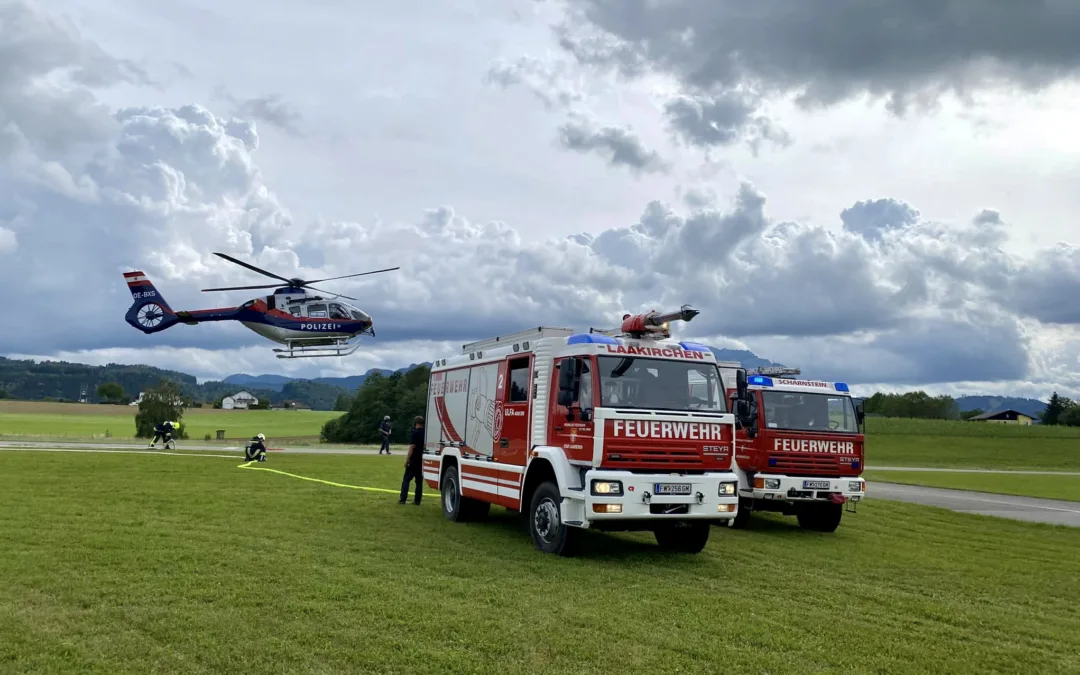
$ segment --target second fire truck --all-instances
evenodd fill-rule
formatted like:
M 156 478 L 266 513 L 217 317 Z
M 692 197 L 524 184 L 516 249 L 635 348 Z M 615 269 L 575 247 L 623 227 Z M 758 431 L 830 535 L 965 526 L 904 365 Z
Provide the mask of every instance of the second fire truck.
M 696 553 L 706 546 L 712 524 L 726 524 L 738 514 L 737 476 L 732 470 L 735 418 L 729 410 L 728 387 L 734 388 L 736 401 L 750 402 L 745 371 L 732 371 L 730 384 L 723 379 L 711 349 L 702 345 L 670 339 L 669 321 L 690 321 L 698 312 L 686 306 L 674 313 L 625 316 L 620 330 L 579 332 L 568 329 L 543 327 L 464 345 L 460 355 L 436 360 L 430 372 L 423 476 L 427 485 L 440 491 L 444 516 L 454 522 L 485 516 L 493 503 L 521 513 L 538 550 L 565 555 L 572 554 L 583 529 L 614 531 L 652 530 L 661 548 Z
M 769 511 L 796 516 L 802 528 L 824 532 L 834 532 L 840 524 L 845 507 L 854 510 L 856 504 L 865 497 L 865 483 L 862 479 L 865 438 L 862 428 L 864 417 L 862 403 L 854 401 L 846 384 L 796 378 L 799 369 L 775 367 L 759 369 L 746 376 L 751 397 L 745 421 L 737 433 L 735 468 L 739 478 L 740 509 L 731 526 L 741 528 L 748 524 L 752 511 Z M 738 363 L 721 362 L 720 373 L 733 375 L 742 369 Z

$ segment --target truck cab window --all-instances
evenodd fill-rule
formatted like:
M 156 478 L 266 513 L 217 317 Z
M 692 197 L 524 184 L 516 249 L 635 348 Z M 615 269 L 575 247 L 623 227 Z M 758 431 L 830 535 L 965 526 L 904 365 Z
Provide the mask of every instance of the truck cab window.
M 528 400 L 529 378 L 529 358 L 520 358 L 509 361 L 509 381 L 508 402 L 514 403 L 519 402 L 525 402 Z

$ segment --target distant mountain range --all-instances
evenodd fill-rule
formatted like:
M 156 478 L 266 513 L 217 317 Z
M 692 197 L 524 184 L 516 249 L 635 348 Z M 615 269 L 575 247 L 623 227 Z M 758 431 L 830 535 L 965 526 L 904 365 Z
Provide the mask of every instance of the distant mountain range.
M 18 361 L 0 357 L 0 397 L 8 396 L 25 400 L 77 400 L 84 391 L 90 401 L 96 400 L 96 386 L 106 382 L 118 382 L 132 398 L 164 377 L 177 381 L 185 392 L 197 400 L 210 401 L 244 390 L 275 403 L 285 400 L 301 401 L 318 410 L 332 410 L 340 393 L 353 393 L 375 371 L 387 377 L 395 372 L 405 372 L 430 363 L 414 364 L 396 370 L 384 369 L 371 369 L 360 375 L 306 379 L 268 374 L 232 374 L 220 381 L 210 381 L 198 384 L 195 377 L 184 373 L 147 366 L 124 366 L 116 364 L 93 366 L 78 363 Z M 1029 415 L 1040 416 L 1046 406 L 1046 402 L 1027 398 L 984 396 L 963 396 L 956 400 L 961 411 L 979 410 L 993 412 L 1010 408 Z M 750 351 L 710 348 L 718 360 L 740 362 L 744 367 L 753 368 L 784 365 L 760 357 Z M 804 377 L 816 377 L 812 372 L 803 372 Z

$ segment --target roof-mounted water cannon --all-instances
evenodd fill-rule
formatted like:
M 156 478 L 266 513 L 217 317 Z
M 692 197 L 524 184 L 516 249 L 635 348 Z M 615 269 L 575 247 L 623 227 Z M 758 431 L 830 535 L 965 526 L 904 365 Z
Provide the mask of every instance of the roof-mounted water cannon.
M 654 311 L 636 315 L 624 314 L 621 330 L 622 334 L 635 339 L 665 339 L 670 337 L 670 321 L 682 321 L 689 322 L 701 312 L 687 305 L 683 305 L 678 311 L 660 314 Z

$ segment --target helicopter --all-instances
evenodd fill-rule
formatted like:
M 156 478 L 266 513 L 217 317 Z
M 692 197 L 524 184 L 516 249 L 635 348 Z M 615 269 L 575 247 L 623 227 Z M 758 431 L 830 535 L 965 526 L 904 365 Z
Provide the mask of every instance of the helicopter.
M 286 347 L 273 349 L 278 358 L 298 358 L 348 356 L 358 349 L 360 343 L 352 341 L 360 335 L 375 335 L 372 317 L 363 311 L 337 298 L 358 299 L 333 293 L 330 298 L 309 294 L 306 289 L 326 294 L 310 284 L 398 270 L 399 266 L 324 279 L 310 280 L 282 277 L 225 254 L 214 252 L 218 257 L 281 282 L 274 284 L 201 289 L 205 292 L 275 288 L 272 294 L 250 300 L 237 307 L 199 310 L 173 310 L 142 271 L 125 272 L 123 276 L 134 300 L 125 316 L 126 322 L 146 334 L 160 332 L 180 323 L 195 325 L 199 323 L 221 321 L 237 321 L 261 336 Z

